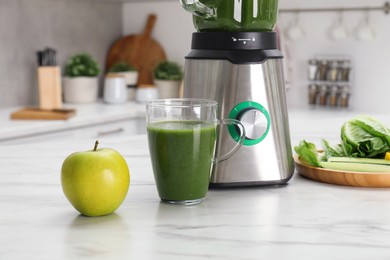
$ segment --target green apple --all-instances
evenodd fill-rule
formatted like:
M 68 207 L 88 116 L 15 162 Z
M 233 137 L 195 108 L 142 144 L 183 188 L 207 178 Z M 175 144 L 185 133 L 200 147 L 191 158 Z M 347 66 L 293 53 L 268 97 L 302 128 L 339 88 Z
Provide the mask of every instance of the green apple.
M 120 153 L 112 149 L 106 148 L 97 149 L 98 141 L 96 141 L 95 146 L 93 150 L 73 153 L 64 160 L 61 170 L 61 181 L 63 192 L 71 204 L 82 214 L 88 216 L 98 216 L 107 215 L 115 211 L 121 205 L 127 194 L 130 183 L 130 173 L 126 161 Z

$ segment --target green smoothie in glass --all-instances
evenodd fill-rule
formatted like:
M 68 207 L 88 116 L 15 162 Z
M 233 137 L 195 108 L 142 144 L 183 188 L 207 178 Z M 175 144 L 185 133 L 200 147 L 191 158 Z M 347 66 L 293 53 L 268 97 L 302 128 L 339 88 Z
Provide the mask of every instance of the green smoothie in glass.
M 151 123 L 147 125 L 149 147 L 154 175 L 159 195 L 162 201 L 189 201 L 201 199 L 205 197 L 207 192 L 215 149 L 216 137 L 216 125 L 211 122 L 198 121 L 188 120 L 190 121 L 181 120 L 179 121 L 166 121 Z
M 217 163 L 225 160 L 229 158 L 241 147 L 245 139 L 245 130 L 243 125 L 238 120 L 232 119 L 217 119 L 217 111 L 218 105 L 216 101 L 207 99 L 189 98 L 179 98 L 177 99 L 159 99 L 146 102 L 146 122 L 150 155 L 156 184 L 159 196 L 162 202 L 179 205 L 194 205 L 200 203 L 205 199 L 208 189 L 213 163 Z M 222 125 L 236 125 L 241 131 L 240 137 L 236 144 L 227 153 L 215 158 L 215 154 L 217 135 L 217 128 Z

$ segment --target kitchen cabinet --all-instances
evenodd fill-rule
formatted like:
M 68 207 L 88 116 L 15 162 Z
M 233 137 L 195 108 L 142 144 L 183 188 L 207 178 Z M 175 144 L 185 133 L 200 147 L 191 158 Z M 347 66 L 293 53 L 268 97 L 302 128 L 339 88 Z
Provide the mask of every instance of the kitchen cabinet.
M 113 122 L 105 124 L 100 124 L 83 127 L 71 128 L 64 130 L 56 131 L 48 133 L 36 134 L 29 136 L 22 137 L 8 140 L 4 140 L 0 141 L 1 145 L 21 144 L 38 142 L 39 143 L 45 142 L 62 141 L 70 141 L 90 139 L 96 139 L 103 140 L 107 138 L 122 136 L 128 136 L 144 134 L 146 133 L 146 124 L 145 119 L 141 118 L 135 118 L 135 119 Z
M 146 132 L 145 127 L 145 108 L 144 104 L 133 102 L 128 102 L 123 104 L 109 105 L 101 102 L 86 104 L 66 104 L 66 108 L 72 108 L 76 110 L 76 115 L 67 120 L 10 120 L 9 115 L 17 108 L 0 109 L 0 120 L 1 124 L 0 131 L 0 144 L 15 144 L 37 142 L 41 142 L 67 140 L 77 140 L 89 138 L 105 138 L 115 136 L 137 135 Z
M 179 1 L 177 0 L 83 0 L 81 1 L 90 2 L 102 2 L 125 3 L 137 3 L 154 2 L 160 2 L 158 3 L 164 2 L 168 2 Z

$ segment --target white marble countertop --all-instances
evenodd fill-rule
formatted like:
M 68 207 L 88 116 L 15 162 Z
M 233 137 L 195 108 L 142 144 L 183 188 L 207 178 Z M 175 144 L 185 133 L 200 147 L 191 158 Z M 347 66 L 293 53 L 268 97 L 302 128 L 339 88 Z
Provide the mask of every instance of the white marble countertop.
M 122 104 L 110 105 L 100 102 L 85 104 L 65 104 L 64 108 L 74 108 L 77 112 L 75 116 L 67 120 L 10 120 L 10 116 L 11 112 L 18 110 L 18 107 L 0 109 L 0 141 L 44 134 L 83 127 L 140 118 L 144 118 L 145 114 L 145 105 L 133 101 Z M 318 143 L 321 137 L 326 137 L 336 142 L 339 138 L 339 132 L 337 131 L 345 121 L 352 117 L 362 113 L 357 111 L 326 109 L 319 108 L 310 110 L 304 109 L 299 109 L 289 108 L 290 127 L 293 137 L 300 139 L 310 139 Z M 390 126 L 390 117 L 386 113 L 371 115 L 376 117 L 386 124 Z
M 105 217 L 91 218 L 80 216 L 68 202 L 62 192 L 60 181 L 60 168 L 65 157 L 75 151 L 92 149 L 94 140 L 68 140 L 18 145 L 0 146 L 0 259 L 73 259 L 157 259 L 161 260 L 203 259 L 244 260 L 259 259 L 377 259 L 390 259 L 390 189 L 360 188 L 345 187 L 314 182 L 295 175 L 288 185 L 283 187 L 263 187 L 239 189 L 210 190 L 205 201 L 200 205 L 188 207 L 167 205 L 160 203 L 154 182 L 145 135 L 124 137 L 113 137 L 102 140 L 101 146 L 114 148 L 125 156 L 131 172 L 131 185 L 126 199 L 116 213 Z M 332 139 L 337 139 L 340 124 L 336 129 L 330 126 L 342 123 L 351 113 L 340 114 L 332 119 L 326 111 L 306 112 L 293 111 L 289 114 L 293 146 L 303 137 L 309 140 L 319 138 L 321 133 Z

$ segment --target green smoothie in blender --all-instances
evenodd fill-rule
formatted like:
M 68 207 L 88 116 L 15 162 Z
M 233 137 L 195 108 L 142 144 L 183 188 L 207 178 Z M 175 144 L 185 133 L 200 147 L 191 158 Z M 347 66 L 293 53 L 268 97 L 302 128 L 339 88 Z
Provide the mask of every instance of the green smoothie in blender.
M 278 0 L 181 0 L 183 7 L 188 11 L 193 12 L 193 20 L 195 28 L 199 31 L 246 31 L 250 32 L 263 31 L 272 31 L 276 23 L 278 10 Z

